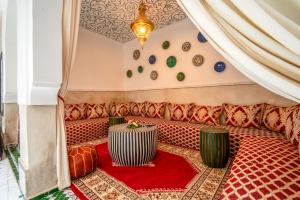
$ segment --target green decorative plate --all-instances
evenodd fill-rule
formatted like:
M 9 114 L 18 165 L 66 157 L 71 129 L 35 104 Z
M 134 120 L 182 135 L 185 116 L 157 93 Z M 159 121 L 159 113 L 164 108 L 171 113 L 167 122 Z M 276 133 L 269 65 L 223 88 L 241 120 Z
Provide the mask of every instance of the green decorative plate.
M 127 70 L 127 73 L 126 74 L 128 78 L 131 78 L 133 74 L 132 70 Z
M 141 73 L 143 72 L 143 67 L 142 66 L 138 66 L 138 72 Z
M 164 49 L 168 49 L 170 45 L 170 42 L 168 41 L 164 41 L 162 44 L 162 48 Z
M 168 67 L 171 68 L 173 68 L 176 64 L 177 60 L 176 62 L 176 57 L 174 56 L 170 56 L 167 58 L 167 62 L 166 62 Z
M 183 81 L 185 78 L 185 74 L 183 72 L 179 72 L 176 77 L 178 81 Z

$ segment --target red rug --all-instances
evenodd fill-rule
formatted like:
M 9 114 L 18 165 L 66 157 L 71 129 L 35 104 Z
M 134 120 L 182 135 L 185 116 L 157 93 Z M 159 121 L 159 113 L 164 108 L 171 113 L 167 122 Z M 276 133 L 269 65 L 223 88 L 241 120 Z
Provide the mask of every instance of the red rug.
M 229 164 L 223 169 L 217 169 L 209 168 L 202 163 L 199 152 L 187 149 L 160 143 L 158 145 L 158 150 L 156 156 L 151 165 L 134 167 L 114 166 L 108 151 L 108 147 L 107 143 L 97 143 L 96 148 L 99 158 L 98 169 L 94 172 L 84 177 L 72 181 L 71 189 L 81 200 L 94 199 L 152 199 L 156 200 L 161 199 L 214 199 L 218 197 L 224 181 L 224 177 L 227 173 Z
M 107 143 L 106 143 L 95 146 L 98 153 L 99 162 L 99 168 L 107 173 L 136 191 L 145 190 L 162 189 L 181 190 L 185 189 L 185 187 L 193 178 L 198 173 L 197 168 L 193 167 L 193 165 L 189 163 L 182 157 L 166 152 L 158 150 L 155 157 L 153 161 L 154 166 L 127 167 L 121 166 L 112 166 L 112 161 L 108 151 L 108 147 Z

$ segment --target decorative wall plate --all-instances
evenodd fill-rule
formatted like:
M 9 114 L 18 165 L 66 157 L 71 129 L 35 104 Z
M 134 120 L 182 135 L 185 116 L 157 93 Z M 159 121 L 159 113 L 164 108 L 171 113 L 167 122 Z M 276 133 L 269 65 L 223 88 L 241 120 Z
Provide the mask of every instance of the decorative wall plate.
M 164 41 L 162 44 L 162 48 L 164 49 L 168 49 L 170 45 L 170 42 L 168 41 Z
M 133 58 L 136 60 L 138 60 L 140 56 L 140 51 L 138 50 L 134 50 L 133 54 Z
M 198 54 L 194 56 L 192 60 L 194 66 L 201 66 L 202 65 L 204 61 L 204 57 L 202 55 Z
M 175 56 L 170 56 L 167 58 L 167 62 L 166 60 L 167 65 L 169 68 L 173 68 L 176 64 L 177 63 L 176 58 Z
M 178 72 L 176 77 L 178 81 L 183 81 L 185 78 L 185 74 L 183 72 L 179 72 L 179 74 Z
M 131 78 L 133 74 L 132 70 L 127 70 L 126 74 L 128 78 Z
M 225 70 L 226 66 L 224 62 L 220 61 L 219 60 L 216 64 L 215 62 L 214 69 L 216 72 L 223 72 Z
M 142 66 L 138 66 L 138 72 L 141 73 L 143 72 L 143 67 Z
M 184 42 L 182 45 L 182 50 L 185 52 L 189 51 L 191 47 L 191 43 L 189 42 Z
M 199 42 L 203 43 L 207 42 L 206 38 L 203 36 L 201 32 L 199 32 L 197 38 Z
M 155 64 L 156 60 L 156 56 L 155 55 L 151 55 L 149 58 L 149 63 L 151 64 Z
M 150 73 L 150 77 L 152 80 L 156 80 L 158 77 L 158 72 L 154 70 Z

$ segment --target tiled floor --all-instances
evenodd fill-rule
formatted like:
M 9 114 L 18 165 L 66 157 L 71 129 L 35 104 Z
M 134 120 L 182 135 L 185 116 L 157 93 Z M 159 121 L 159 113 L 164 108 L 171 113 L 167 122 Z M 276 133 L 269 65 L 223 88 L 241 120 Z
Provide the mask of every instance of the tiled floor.
M 21 193 L 15 176 L 10 165 L 9 160 L 6 156 L 1 162 L 0 160 L 0 199 L 3 200 L 14 200 L 23 199 L 23 198 Z

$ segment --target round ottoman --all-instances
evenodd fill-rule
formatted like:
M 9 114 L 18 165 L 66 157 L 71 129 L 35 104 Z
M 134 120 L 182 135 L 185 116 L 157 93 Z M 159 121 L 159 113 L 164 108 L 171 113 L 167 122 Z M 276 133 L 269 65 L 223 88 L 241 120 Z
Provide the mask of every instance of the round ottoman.
M 120 124 L 118 125 L 110 126 L 108 135 L 109 151 L 112 159 L 116 164 L 130 166 L 136 166 L 145 164 L 151 162 L 155 156 L 157 144 L 157 130 L 156 126 L 145 126 L 135 129 L 131 129 L 127 128 L 127 124 Z
M 217 168 L 221 168 L 225 167 L 229 157 L 229 134 L 228 130 L 221 128 L 204 128 L 200 130 L 200 152 L 203 163 L 210 167 Z
M 68 155 L 70 174 L 71 178 L 74 179 L 82 177 L 92 172 L 96 169 L 97 165 L 97 153 L 94 146 L 92 145 L 86 145 L 84 146 L 74 147 L 69 149 L 68 151 Z

